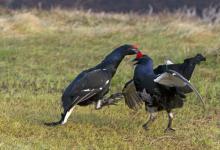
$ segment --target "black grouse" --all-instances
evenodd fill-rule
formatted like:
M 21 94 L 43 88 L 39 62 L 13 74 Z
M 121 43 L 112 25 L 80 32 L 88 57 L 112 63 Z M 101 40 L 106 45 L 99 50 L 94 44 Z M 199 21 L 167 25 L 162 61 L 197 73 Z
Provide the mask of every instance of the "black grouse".
M 65 111 L 61 114 L 61 118 L 59 122 L 46 123 L 46 125 L 52 126 L 54 125 L 65 124 L 67 121 L 71 113 L 76 105 L 85 106 L 94 103 L 96 104 L 96 109 L 100 109 L 103 106 L 113 103 L 114 99 L 114 97 L 118 97 L 118 95 L 113 95 L 108 98 L 104 98 L 104 97 L 109 91 L 110 84 L 112 79 L 115 74 L 118 67 L 120 63 L 126 55 L 131 55 L 135 54 L 139 51 L 138 50 L 137 46 L 131 45 L 124 45 L 119 47 L 114 50 L 108 55 L 105 58 L 101 63 L 94 67 L 84 71 L 79 74 L 70 84 L 65 90 L 62 96 L 62 103 L 63 111 Z
M 175 130 L 171 127 L 172 123 L 173 115 L 171 111 L 172 109 L 182 107 L 184 102 L 185 94 L 194 91 L 199 96 L 200 100 L 202 100 L 199 94 L 192 84 L 190 84 L 188 80 L 191 78 L 195 65 L 200 63 L 200 61 L 205 61 L 205 57 L 198 53 L 195 57 L 185 59 L 183 64 L 177 64 L 161 65 L 154 69 L 153 68 L 153 61 L 148 55 L 143 55 L 139 51 L 135 60 L 137 61 L 135 69 L 134 74 L 133 80 L 128 81 L 125 85 L 123 90 L 123 94 L 125 98 L 125 101 L 129 108 L 136 110 L 140 108 L 144 101 L 146 109 L 149 113 L 150 111 L 150 116 L 147 122 L 142 126 L 146 129 L 148 129 L 148 126 L 155 120 L 157 112 L 163 110 L 167 110 L 169 120 L 168 125 L 165 131 L 173 131 Z
M 185 78 L 188 80 L 190 80 L 194 71 L 196 65 L 199 64 L 200 64 L 201 61 L 206 61 L 206 59 L 202 54 L 198 54 L 195 56 L 190 58 L 184 59 L 184 62 L 179 64 L 171 64 L 167 65 L 169 64 L 160 65 L 156 68 L 154 69 L 154 73 L 156 74 L 160 74 L 168 70 L 173 70 L 179 73 Z M 186 86 L 184 88 L 180 88 L 182 92 L 187 93 L 193 92 L 192 91 L 192 89 L 190 87 Z

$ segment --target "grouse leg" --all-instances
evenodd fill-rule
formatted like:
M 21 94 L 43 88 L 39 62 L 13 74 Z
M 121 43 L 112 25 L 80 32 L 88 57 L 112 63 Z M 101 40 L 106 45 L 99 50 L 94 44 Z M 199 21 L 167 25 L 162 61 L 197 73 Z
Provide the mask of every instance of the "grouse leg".
M 146 130 L 148 130 L 150 125 L 155 121 L 157 114 L 157 112 L 156 112 L 154 107 L 148 107 L 148 112 L 149 110 L 150 115 L 147 121 L 142 127 Z
M 173 113 L 171 111 L 167 111 L 168 115 L 168 125 L 166 129 L 165 128 L 165 132 L 174 131 L 176 130 L 172 128 L 172 127 Z
M 117 103 L 122 97 L 123 99 L 123 97 L 122 93 L 116 93 L 114 94 L 113 94 L 107 98 L 99 100 L 96 104 L 95 110 L 96 109 L 100 109 L 105 106 L 114 105 L 116 104 L 114 103 Z

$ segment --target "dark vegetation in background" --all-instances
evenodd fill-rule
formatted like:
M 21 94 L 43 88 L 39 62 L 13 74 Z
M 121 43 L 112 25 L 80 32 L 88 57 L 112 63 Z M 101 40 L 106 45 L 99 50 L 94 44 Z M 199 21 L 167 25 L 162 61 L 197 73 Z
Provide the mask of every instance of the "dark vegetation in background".
M 0 0 L 1 5 L 7 6 L 7 7 L 15 9 L 26 8 L 35 8 L 48 9 L 56 7 L 72 9 L 72 8 L 83 9 L 88 10 L 89 9 L 96 12 L 98 11 L 111 12 L 134 12 L 143 13 L 153 9 L 153 12 L 156 13 L 164 11 L 168 11 L 172 12 L 178 10 L 178 9 L 191 8 L 195 8 L 197 15 L 201 16 L 204 9 L 211 7 L 218 7 L 220 4 L 220 0 Z

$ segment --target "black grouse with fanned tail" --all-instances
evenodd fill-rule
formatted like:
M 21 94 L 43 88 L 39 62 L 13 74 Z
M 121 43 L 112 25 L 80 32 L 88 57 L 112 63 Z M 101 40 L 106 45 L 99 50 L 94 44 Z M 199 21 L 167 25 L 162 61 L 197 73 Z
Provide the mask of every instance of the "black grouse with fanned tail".
M 125 101 L 129 108 L 137 110 L 141 107 L 142 103 L 145 103 L 146 111 L 150 112 L 150 116 L 147 122 L 143 126 L 146 130 L 150 124 L 154 121 L 156 116 L 156 112 L 163 110 L 167 111 L 169 119 L 168 126 L 166 131 L 173 131 L 172 126 L 171 128 L 172 123 L 173 115 L 171 111 L 173 109 L 182 107 L 184 102 L 185 94 L 189 92 L 194 91 L 201 100 L 202 99 L 198 92 L 190 82 L 188 81 L 191 77 L 196 64 L 200 64 L 200 61 L 205 61 L 205 57 L 199 54 L 192 58 L 185 59 L 183 64 L 177 64 L 163 65 L 159 66 L 155 69 L 153 69 L 153 60 L 149 56 L 145 55 L 138 54 L 136 59 L 137 63 L 135 68 L 133 80 L 128 81 L 125 85 L 123 90 L 123 94 L 125 98 Z
M 160 65 L 156 68 L 154 70 L 155 74 L 160 74 L 168 70 L 173 70 L 179 73 L 188 80 L 190 80 L 194 71 L 196 65 L 199 64 L 200 64 L 201 61 L 206 61 L 206 58 L 201 54 L 197 54 L 196 56 L 189 58 L 185 59 L 183 63 L 177 64 L 173 64 L 165 65 L 167 64 L 161 65 Z M 180 88 L 178 89 L 186 94 L 187 93 L 188 93 L 192 92 L 191 88 L 187 86 L 183 87 L 185 88 Z
M 139 51 L 138 50 L 137 46 L 131 45 L 124 45 L 119 47 L 114 50 L 108 55 L 105 58 L 101 63 L 94 67 L 90 69 L 84 71 L 79 74 L 65 90 L 62 97 L 62 104 L 64 111 L 61 115 L 61 120 L 57 122 L 47 123 L 45 124 L 48 125 L 54 125 L 65 124 L 72 111 L 76 105 L 85 106 L 94 103 L 96 104 L 96 109 L 99 109 L 104 106 L 109 105 L 113 103 L 115 98 L 119 98 L 117 97 L 121 95 L 112 95 L 108 98 L 104 98 L 104 96 L 108 93 L 111 81 L 116 72 L 117 69 L 120 63 L 126 55 L 131 55 L 135 54 Z

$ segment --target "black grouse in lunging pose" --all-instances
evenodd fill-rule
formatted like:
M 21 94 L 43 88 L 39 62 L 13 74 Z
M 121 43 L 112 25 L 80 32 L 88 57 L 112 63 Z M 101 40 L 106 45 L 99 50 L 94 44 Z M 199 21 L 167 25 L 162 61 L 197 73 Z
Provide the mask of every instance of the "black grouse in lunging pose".
M 171 111 L 172 109 L 182 107 L 183 105 L 183 99 L 185 98 L 185 94 L 194 91 L 202 101 L 201 97 L 197 91 L 189 81 L 188 81 L 191 77 L 196 64 L 200 63 L 200 61 L 205 61 L 205 56 L 204 58 L 201 54 L 197 54 L 194 58 L 185 59 L 183 64 L 179 64 L 161 65 L 154 69 L 153 68 L 153 61 L 148 55 L 143 55 L 139 52 L 135 60 L 137 61 L 133 79 L 127 82 L 123 90 L 123 94 L 125 98 L 125 101 L 129 108 L 137 110 L 141 105 L 144 101 L 146 109 L 150 114 L 148 121 L 143 126 L 146 130 L 148 127 L 155 119 L 157 112 L 163 110 L 167 110 L 169 120 L 167 128 L 165 131 L 173 131 L 175 130 L 171 127 L 172 123 L 173 115 Z
M 104 96 L 108 93 L 111 81 L 120 63 L 126 55 L 131 55 L 135 54 L 139 51 L 138 50 L 137 46 L 131 45 L 124 45 L 117 48 L 112 52 L 108 55 L 105 58 L 101 63 L 94 67 L 90 69 L 84 71 L 79 74 L 70 84 L 65 90 L 62 96 L 62 104 L 64 112 L 61 114 L 61 118 L 59 122 L 46 123 L 46 125 L 54 125 L 65 124 L 67 121 L 71 113 L 76 105 L 85 106 L 94 103 L 96 103 L 96 109 L 100 109 L 102 106 L 107 105 L 114 103 L 114 98 L 118 96 L 117 94 L 113 95 L 108 98 L 104 98 Z

